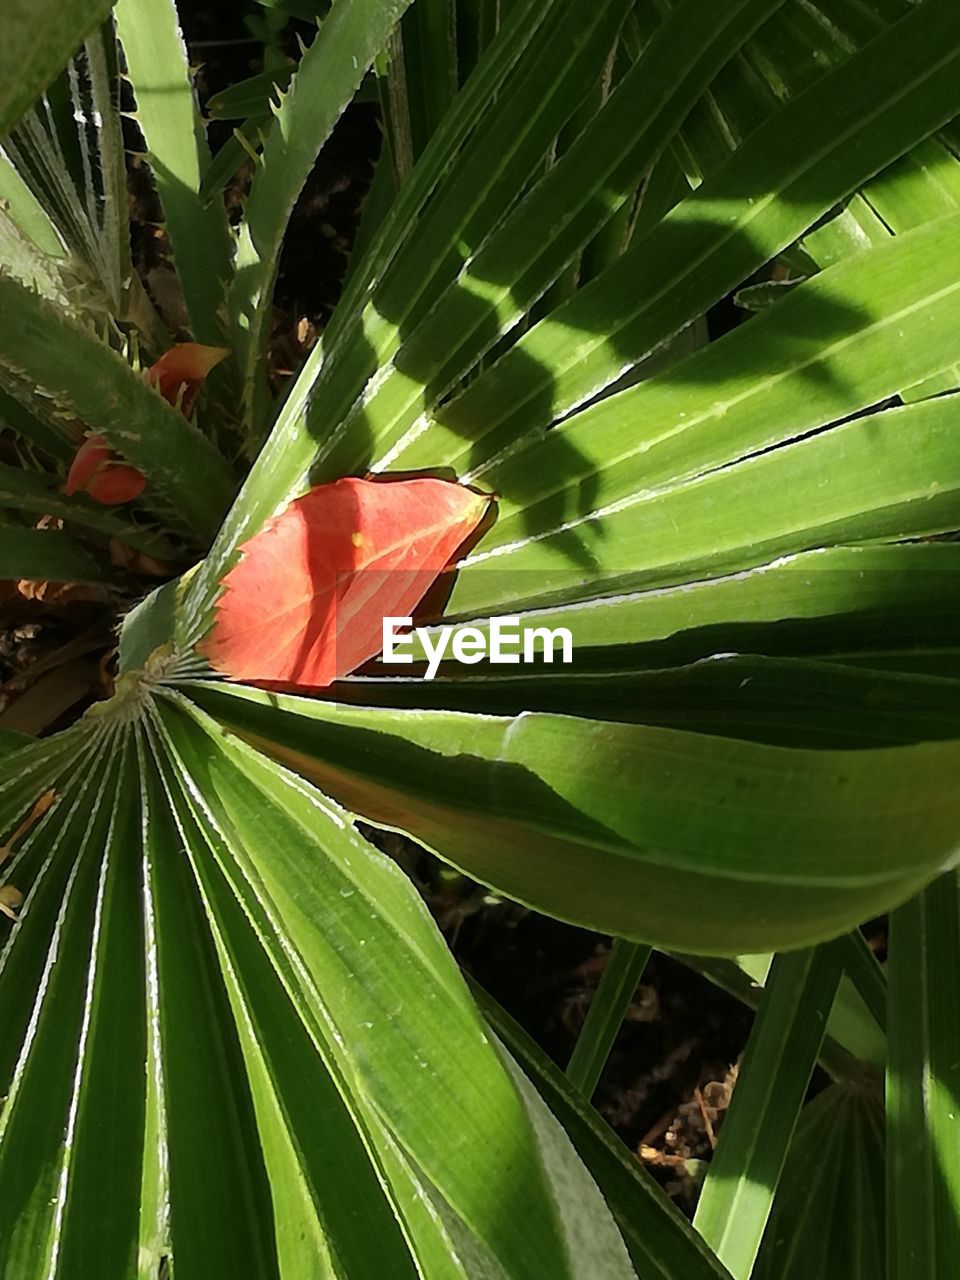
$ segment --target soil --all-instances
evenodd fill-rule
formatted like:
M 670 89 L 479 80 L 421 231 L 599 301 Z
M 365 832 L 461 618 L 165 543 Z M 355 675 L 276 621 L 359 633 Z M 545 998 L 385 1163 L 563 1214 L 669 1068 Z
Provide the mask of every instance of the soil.
M 664 954 L 654 953 L 648 962 L 592 1101 L 616 1132 L 687 1211 L 694 1209 L 700 1180 L 711 1155 L 752 1020 L 751 1012 L 695 973 Z M 611 939 L 504 905 L 487 905 L 463 923 L 453 947 L 460 962 L 532 1035 L 558 1065 L 566 1066 L 609 954 Z
M 293 336 L 296 347 L 302 347 L 304 332 L 314 338 L 327 322 L 338 298 L 365 195 L 371 182 L 382 139 L 377 109 L 372 103 L 354 102 L 341 117 L 316 163 L 288 224 L 275 287 L 275 331 L 278 341 Z M 222 90 L 264 70 L 262 43 L 251 37 L 251 27 L 260 32 L 266 11 L 256 3 L 235 4 L 228 0 L 204 0 L 179 5 L 195 75 L 201 105 Z M 297 57 L 299 41 L 313 40 L 312 27 L 302 20 L 294 20 L 274 38 L 274 56 Z M 234 122 L 214 121 L 208 135 L 214 151 L 232 135 Z M 231 195 L 239 208 L 243 187 L 231 189 Z M 249 165 L 240 178 L 249 179 Z

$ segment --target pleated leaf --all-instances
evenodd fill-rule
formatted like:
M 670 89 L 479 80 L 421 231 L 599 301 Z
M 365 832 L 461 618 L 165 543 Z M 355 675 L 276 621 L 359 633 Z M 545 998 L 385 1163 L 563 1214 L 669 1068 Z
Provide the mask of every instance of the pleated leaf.
M 37 794 L 53 786 L 53 803 L 18 841 L 6 878 L 26 896 L 0 955 L 2 1109 L 0 1116 L 0 1275 L 155 1277 L 165 1263 L 190 1280 L 227 1269 L 287 1280 L 370 1274 L 398 1277 L 542 1276 L 632 1277 L 627 1251 L 595 1185 L 544 1104 L 488 1034 L 458 971 L 414 889 L 396 867 L 359 837 L 344 813 L 304 783 L 238 741 L 174 693 L 152 703 L 148 687 L 127 680 L 116 697 L 67 734 L 21 748 L 6 760 L 0 802 L 5 833 L 16 832 Z M 437 1141 L 437 1101 L 455 1124 L 456 1141 Z
M 882 1101 L 878 1092 L 854 1085 L 833 1084 L 803 1107 L 753 1274 L 754 1280 L 805 1280 L 813 1274 L 826 1280 L 872 1280 L 884 1274 L 883 1246 L 885 1213 L 883 1174 L 884 1147 Z
M 676 949 L 731 954 L 794 946 L 835 935 L 904 898 L 956 855 L 960 804 L 949 781 L 960 752 L 957 740 L 875 750 L 827 751 L 773 746 L 656 727 L 530 712 L 510 717 L 476 716 L 468 713 L 352 707 L 248 689 L 197 685 L 191 692 L 206 708 L 369 820 L 407 831 L 470 875 L 537 909 L 589 927 Z

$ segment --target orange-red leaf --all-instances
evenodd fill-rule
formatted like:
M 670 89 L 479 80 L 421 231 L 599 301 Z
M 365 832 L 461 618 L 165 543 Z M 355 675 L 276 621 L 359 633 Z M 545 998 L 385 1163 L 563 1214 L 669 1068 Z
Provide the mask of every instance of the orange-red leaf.
M 98 470 L 112 458 L 112 451 L 103 436 L 94 435 L 86 439 L 77 451 L 69 470 L 64 488 L 68 495 L 85 490 L 90 479 Z
M 64 488 L 68 495 L 83 491 L 97 501 L 107 505 L 121 504 L 139 497 L 147 485 L 145 477 L 113 451 L 103 436 L 91 435 L 81 445 L 71 465 Z M 230 353 L 226 349 L 191 343 L 179 343 L 169 349 L 146 372 L 146 378 L 172 406 L 179 406 L 184 415 L 188 414 L 207 374 Z
M 69 495 L 84 492 L 97 501 L 106 505 L 117 505 L 134 499 L 142 493 L 146 486 L 146 479 L 137 469 L 121 460 L 102 436 L 94 435 L 85 440 L 78 450 L 71 465 L 63 490 Z
M 147 379 L 171 405 L 176 406 L 179 400 L 181 411 L 188 416 L 201 385 L 207 374 L 229 354 L 227 349 L 192 343 L 181 343 L 175 345 L 163 354 L 146 372 Z
M 295 501 L 242 547 L 241 559 L 226 577 L 212 632 L 201 648 L 215 669 L 233 678 L 253 682 L 320 688 L 353 671 L 381 651 L 383 617 L 410 616 L 454 554 L 480 522 L 489 499 L 454 483 L 428 478 L 383 483 L 349 478 L 316 487 Z

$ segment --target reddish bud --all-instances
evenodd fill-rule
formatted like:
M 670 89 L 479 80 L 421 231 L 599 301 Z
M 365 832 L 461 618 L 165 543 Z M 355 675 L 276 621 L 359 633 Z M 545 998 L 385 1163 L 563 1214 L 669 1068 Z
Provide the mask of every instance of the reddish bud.
M 70 467 L 65 486 L 65 492 L 69 495 L 86 490 L 88 482 L 97 471 L 111 459 L 112 452 L 103 436 L 95 435 L 86 439 L 79 449 Z
M 179 400 L 181 410 L 185 415 L 189 414 L 201 386 L 208 373 L 229 354 L 227 349 L 192 343 L 181 343 L 175 345 L 162 355 L 146 372 L 147 379 L 171 405 L 176 406 Z
M 64 488 L 68 496 L 82 491 L 103 505 L 117 505 L 136 499 L 146 488 L 146 479 L 135 467 L 121 461 L 102 436 L 94 435 L 85 440 L 78 451 L 70 468 Z
M 95 474 L 87 485 L 86 492 L 95 500 L 105 505 L 117 505 L 131 501 L 140 496 L 146 487 L 146 478 L 134 467 L 124 464 L 107 464 L 104 468 Z

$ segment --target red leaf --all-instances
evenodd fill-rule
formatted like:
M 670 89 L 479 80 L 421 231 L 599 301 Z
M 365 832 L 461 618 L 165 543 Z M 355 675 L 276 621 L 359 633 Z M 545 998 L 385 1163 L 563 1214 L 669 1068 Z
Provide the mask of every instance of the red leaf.
M 320 688 L 353 671 L 381 651 L 383 617 L 409 616 L 482 518 L 489 499 L 451 482 L 425 478 L 385 483 L 349 478 L 316 487 L 295 501 L 242 547 L 241 559 L 226 577 L 214 627 L 201 648 L 215 669 L 237 680 Z
M 112 457 L 112 451 L 102 436 L 95 435 L 86 439 L 77 451 L 69 470 L 64 488 L 67 495 L 86 490 L 88 480 Z
M 227 349 L 192 343 L 181 343 L 175 345 L 163 354 L 146 372 L 147 381 L 172 405 L 176 407 L 179 399 L 181 411 L 188 416 L 202 383 L 209 372 L 229 354 Z
M 94 475 L 86 486 L 86 492 L 95 500 L 105 505 L 117 505 L 132 501 L 141 495 L 146 487 L 146 478 L 133 466 L 121 463 L 111 463 Z
M 97 501 L 106 505 L 117 505 L 134 499 L 140 495 L 146 486 L 146 479 L 136 468 L 119 460 L 119 456 L 109 446 L 103 436 L 95 435 L 86 439 L 79 449 L 71 465 L 63 490 L 69 495 L 79 492 L 84 492 Z
M 91 435 L 80 447 L 71 465 L 64 488 L 68 495 L 83 491 L 97 501 L 107 505 L 116 505 L 133 500 L 146 488 L 146 479 L 138 470 L 122 460 L 101 435 Z M 228 350 L 194 343 L 181 343 L 173 346 L 146 371 L 146 378 L 172 406 L 178 406 L 185 415 L 189 412 L 203 381 L 209 372 L 229 354 Z

